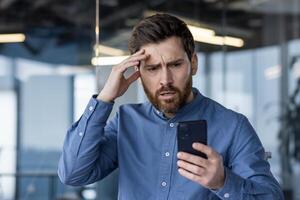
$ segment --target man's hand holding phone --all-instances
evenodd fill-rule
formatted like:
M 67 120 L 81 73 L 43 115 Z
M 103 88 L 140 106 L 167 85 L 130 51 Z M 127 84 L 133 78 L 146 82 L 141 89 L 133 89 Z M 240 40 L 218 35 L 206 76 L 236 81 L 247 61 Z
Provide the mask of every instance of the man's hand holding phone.
M 102 90 L 97 97 L 98 100 L 101 100 L 107 102 L 112 102 L 118 97 L 122 96 L 127 90 L 131 83 L 132 83 L 137 80 L 140 76 L 140 72 L 138 70 L 136 71 L 127 78 L 125 78 L 124 73 L 131 67 L 135 67 L 139 66 L 140 62 L 148 58 L 150 56 L 146 54 L 145 53 L 144 49 L 141 49 L 131 56 L 123 61 L 119 64 L 113 67 L 108 79 Z
M 225 179 L 225 175 L 222 157 L 213 149 L 207 145 L 207 120 L 196 120 L 192 121 L 179 122 L 177 129 L 178 152 L 177 156 L 178 158 L 177 166 L 178 164 L 178 172 L 183 176 L 193 181 L 198 183 L 207 188 L 212 189 L 217 189 L 221 188 L 224 184 Z
M 207 159 L 188 153 L 182 152 L 178 152 L 177 156 L 178 160 L 177 164 L 179 168 L 178 171 L 181 175 L 207 188 L 216 190 L 222 188 L 224 184 L 225 180 L 225 175 L 222 156 L 215 151 L 215 150 L 208 146 L 200 143 L 193 143 L 193 148 L 198 151 L 207 155 Z

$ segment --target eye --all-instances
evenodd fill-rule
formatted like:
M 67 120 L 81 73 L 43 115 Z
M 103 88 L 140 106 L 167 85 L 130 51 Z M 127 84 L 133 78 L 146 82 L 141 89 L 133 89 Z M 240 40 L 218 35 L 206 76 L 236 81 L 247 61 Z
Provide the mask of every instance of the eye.
M 156 68 L 158 67 L 148 67 L 147 70 L 148 71 L 152 72 L 158 69 Z
M 177 67 L 181 66 L 181 62 L 177 62 L 177 63 L 172 64 L 172 67 Z

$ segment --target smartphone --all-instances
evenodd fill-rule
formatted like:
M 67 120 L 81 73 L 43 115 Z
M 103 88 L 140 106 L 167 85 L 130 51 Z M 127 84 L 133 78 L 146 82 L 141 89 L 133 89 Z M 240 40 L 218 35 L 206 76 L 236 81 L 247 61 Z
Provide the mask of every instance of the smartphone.
M 205 154 L 194 149 L 193 150 L 192 144 L 196 142 L 201 143 L 207 145 L 207 124 L 206 120 L 198 120 L 194 121 L 187 121 L 179 122 L 177 128 L 177 136 L 178 148 L 178 152 L 180 151 L 189 153 L 200 156 L 200 157 L 207 158 L 206 154 Z

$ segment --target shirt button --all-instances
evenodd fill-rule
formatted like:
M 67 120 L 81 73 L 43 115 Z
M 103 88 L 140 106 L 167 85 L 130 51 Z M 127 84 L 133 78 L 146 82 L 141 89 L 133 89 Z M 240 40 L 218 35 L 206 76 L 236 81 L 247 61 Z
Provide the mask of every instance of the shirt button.
M 174 123 L 170 123 L 170 125 L 169 123 L 170 127 L 174 127 Z
M 165 152 L 165 156 L 167 157 L 171 155 L 170 154 L 169 152 Z
M 90 106 L 89 109 L 91 112 L 93 110 L 93 106 Z
M 230 194 L 229 196 L 229 193 L 225 193 L 224 196 L 224 198 L 229 198 Z
M 83 136 L 83 132 L 79 132 L 79 136 L 82 137 Z
M 164 180 L 161 184 L 164 188 L 167 184 Z

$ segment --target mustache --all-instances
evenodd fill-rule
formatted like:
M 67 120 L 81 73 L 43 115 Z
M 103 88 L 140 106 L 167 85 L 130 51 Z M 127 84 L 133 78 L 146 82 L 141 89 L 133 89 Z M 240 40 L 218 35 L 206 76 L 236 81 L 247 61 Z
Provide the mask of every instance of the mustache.
M 159 94 L 163 92 L 170 91 L 178 92 L 179 90 L 179 89 L 171 85 L 166 85 L 168 86 L 163 86 L 158 90 L 157 90 L 156 94 Z

